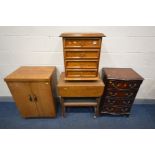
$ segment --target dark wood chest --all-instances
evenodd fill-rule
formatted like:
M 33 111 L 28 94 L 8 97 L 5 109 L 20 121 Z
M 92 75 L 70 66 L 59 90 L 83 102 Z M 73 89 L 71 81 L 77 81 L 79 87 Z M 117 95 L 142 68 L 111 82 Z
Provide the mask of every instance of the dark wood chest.
M 101 45 L 102 39 L 105 35 L 101 33 L 62 33 L 61 36 L 63 39 L 64 62 L 65 70 L 65 80 L 71 80 L 71 81 L 75 80 L 82 81 L 95 80 L 99 80 L 98 70 L 100 55 Z
M 102 71 L 102 78 L 105 85 L 105 89 L 103 94 L 101 98 L 100 107 L 100 114 L 106 114 L 104 113 L 111 114 L 119 115 L 124 114 L 129 114 L 133 103 L 140 86 L 143 80 L 143 78 L 131 68 L 103 68 Z

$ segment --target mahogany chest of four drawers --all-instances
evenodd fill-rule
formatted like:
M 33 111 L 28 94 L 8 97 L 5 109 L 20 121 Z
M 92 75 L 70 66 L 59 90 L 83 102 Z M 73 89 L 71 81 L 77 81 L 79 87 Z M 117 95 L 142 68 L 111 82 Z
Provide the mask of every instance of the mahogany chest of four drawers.
M 101 98 L 100 107 L 100 114 L 106 114 L 104 113 L 111 114 L 119 115 L 122 114 L 129 114 L 133 103 L 139 88 L 143 80 L 143 78 L 132 69 L 130 68 L 103 68 L 102 71 L 102 78 L 105 85 L 104 93 L 103 94 Z

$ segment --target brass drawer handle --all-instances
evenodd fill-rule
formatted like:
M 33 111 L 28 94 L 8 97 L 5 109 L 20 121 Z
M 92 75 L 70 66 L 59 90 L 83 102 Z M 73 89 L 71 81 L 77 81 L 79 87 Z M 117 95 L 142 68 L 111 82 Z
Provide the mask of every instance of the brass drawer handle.
M 121 103 L 126 104 L 131 104 L 131 103 L 130 99 L 129 101 L 124 101 Z
M 135 94 L 133 93 L 126 93 L 125 95 L 129 97 Z
M 125 108 L 121 108 L 121 112 L 128 112 L 129 110 L 129 108 L 127 107 Z
M 116 89 L 120 89 L 118 88 L 122 85 L 120 83 L 116 83 L 115 85 L 115 83 L 110 81 L 111 86 Z M 127 84 L 124 84 L 124 86 L 127 86 Z
M 116 102 L 116 100 L 112 100 L 108 99 L 107 102 L 110 104 L 115 104 Z
M 114 92 L 112 92 L 108 93 L 112 96 L 117 96 L 117 92 L 112 93 Z
M 129 84 L 129 87 L 132 88 L 136 87 L 138 85 L 135 83 L 132 85 L 133 84 Z

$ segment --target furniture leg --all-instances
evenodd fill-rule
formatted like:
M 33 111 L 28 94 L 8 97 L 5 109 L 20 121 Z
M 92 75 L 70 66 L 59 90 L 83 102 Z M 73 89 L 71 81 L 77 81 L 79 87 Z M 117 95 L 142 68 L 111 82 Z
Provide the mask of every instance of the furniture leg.
M 60 100 L 61 100 L 61 105 L 62 117 L 65 117 L 65 112 L 64 99 L 62 96 Z
M 96 98 L 97 105 L 96 108 L 96 114 L 95 112 L 96 116 L 99 116 L 99 107 L 100 101 L 100 97 Z
M 98 108 L 94 107 L 94 112 L 95 110 L 94 116 L 94 120 L 96 117 L 96 113 L 97 109 Z

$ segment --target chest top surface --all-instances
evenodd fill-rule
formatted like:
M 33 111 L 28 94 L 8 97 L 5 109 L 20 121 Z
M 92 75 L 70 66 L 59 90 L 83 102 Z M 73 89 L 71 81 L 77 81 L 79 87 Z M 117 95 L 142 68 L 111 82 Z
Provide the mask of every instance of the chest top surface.
M 60 78 L 58 83 L 58 87 L 59 87 L 63 86 L 61 87 L 66 86 L 102 86 L 103 88 L 104 84 L 101 79 L 100 79 L 96 81 L 90 81 L 92 82 L 88 81 L 81 81 L 83 82 L 79 81 L 81 82 L 77 81 L 65 81 L 65 73 L 63 73 L 65 72 L 61 73 Z
M 55 70 L 55 67 L 49 66 L 23 66 L 19 68 L 10 74 L 5 78 L 5 81 L 43 81 L 50 80 L 50 79 L 52 75 Z
M 131 68 L 103 68 L 103 70 L 108 79 L 112 79 L 125 80 L 144 80 L 142 76 L 141 76 Z
M 72 37 L 70 38 L 79 37 L 88 37 L 86 38 L 93 37 L 104 37 L 106 36 L 102 33 L 63 33 L 59 36 L 62 37 Z

